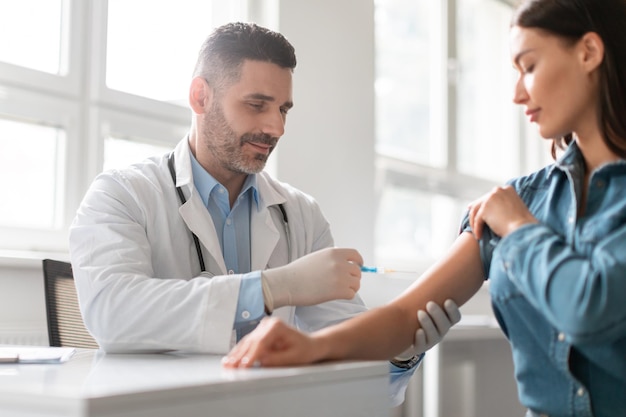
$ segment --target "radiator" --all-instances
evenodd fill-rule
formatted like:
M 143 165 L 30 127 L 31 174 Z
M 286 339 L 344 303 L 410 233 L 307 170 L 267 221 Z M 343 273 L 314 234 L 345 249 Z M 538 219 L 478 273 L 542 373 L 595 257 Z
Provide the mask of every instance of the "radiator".
M 24 345 L 45 346 L 49 346 L 47 330 L 42 331 L 41 329 L 20 329 L 0 328 L 0 345 Z

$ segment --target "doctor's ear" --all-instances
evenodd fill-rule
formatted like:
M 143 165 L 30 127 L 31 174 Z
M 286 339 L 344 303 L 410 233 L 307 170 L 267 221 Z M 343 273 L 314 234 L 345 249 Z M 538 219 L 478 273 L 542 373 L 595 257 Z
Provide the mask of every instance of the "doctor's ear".
M 192 79 L 189 92 L 189 104 L 194 113 L 201 115 L 205 113 L 205 109 L 210 106 L 213 95 L 213 91 L 204 78 L 200 77 L 196 77 Z

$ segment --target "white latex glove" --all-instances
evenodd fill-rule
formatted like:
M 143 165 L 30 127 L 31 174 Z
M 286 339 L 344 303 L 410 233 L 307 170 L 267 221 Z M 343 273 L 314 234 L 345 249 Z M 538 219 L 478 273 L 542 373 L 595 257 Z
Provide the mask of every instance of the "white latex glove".
M 459 308 L 453 300 L 447 299 L 444 303 L 445 312 L 437 303 L 431 301 L 426 304 L 426 311 L 418 310 L 417 317 L 421 328 L 416 331 L 413 345 L 395 358 L 401 360 L 405 360 L 414 356 L 425 352 L 441 341 L 452 326 L 460 321 L 461 315 Z
M 361 271 L 360 266 L 363 262 L 361 255 L 355 249 L 337 248 L 327 248 L 312 253 L 298 259 L 284 266 L 262 271 L 262 282 L 265 304 L 269 312 L 286 305 L 299 306 L 313 305 L 336 299 L 352 299 L 360 288 Z

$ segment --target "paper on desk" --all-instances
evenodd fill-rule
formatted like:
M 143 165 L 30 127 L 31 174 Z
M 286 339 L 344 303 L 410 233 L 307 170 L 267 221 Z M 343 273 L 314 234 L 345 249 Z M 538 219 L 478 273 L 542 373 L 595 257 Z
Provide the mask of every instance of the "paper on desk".
M 34 347 L 12 346 L 10 347 L 0 347 L 0 358 L 4 358 L 0 362 L 1 363 L 62 363 L 67 361 L 75 352 L 75 348 L 61 347 Z

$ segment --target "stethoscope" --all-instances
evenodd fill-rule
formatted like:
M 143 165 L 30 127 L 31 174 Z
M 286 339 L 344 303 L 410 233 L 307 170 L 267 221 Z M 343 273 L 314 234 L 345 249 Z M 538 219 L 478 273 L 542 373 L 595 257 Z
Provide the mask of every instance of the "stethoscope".
M 282 216 L 283 224 L 287 241 L 288 263 L 292 262 L 291 249 L 291 243 L 290 232 L 287 214 L 283 204 L 279 204 L 276 206 L 269 206 L 272 207 L 278 207 Z M 187 202 L 181 187 L 176 186 L 176 177 L 174 155 L 173 151 L 169 154 L 168 161 L 168 167 L 178 195 L 181 204 L 182 206 Z M 199 240 L 195 233 L 191 232 L 199 260 L 201 272 L 206 272 L 205 264 Z

